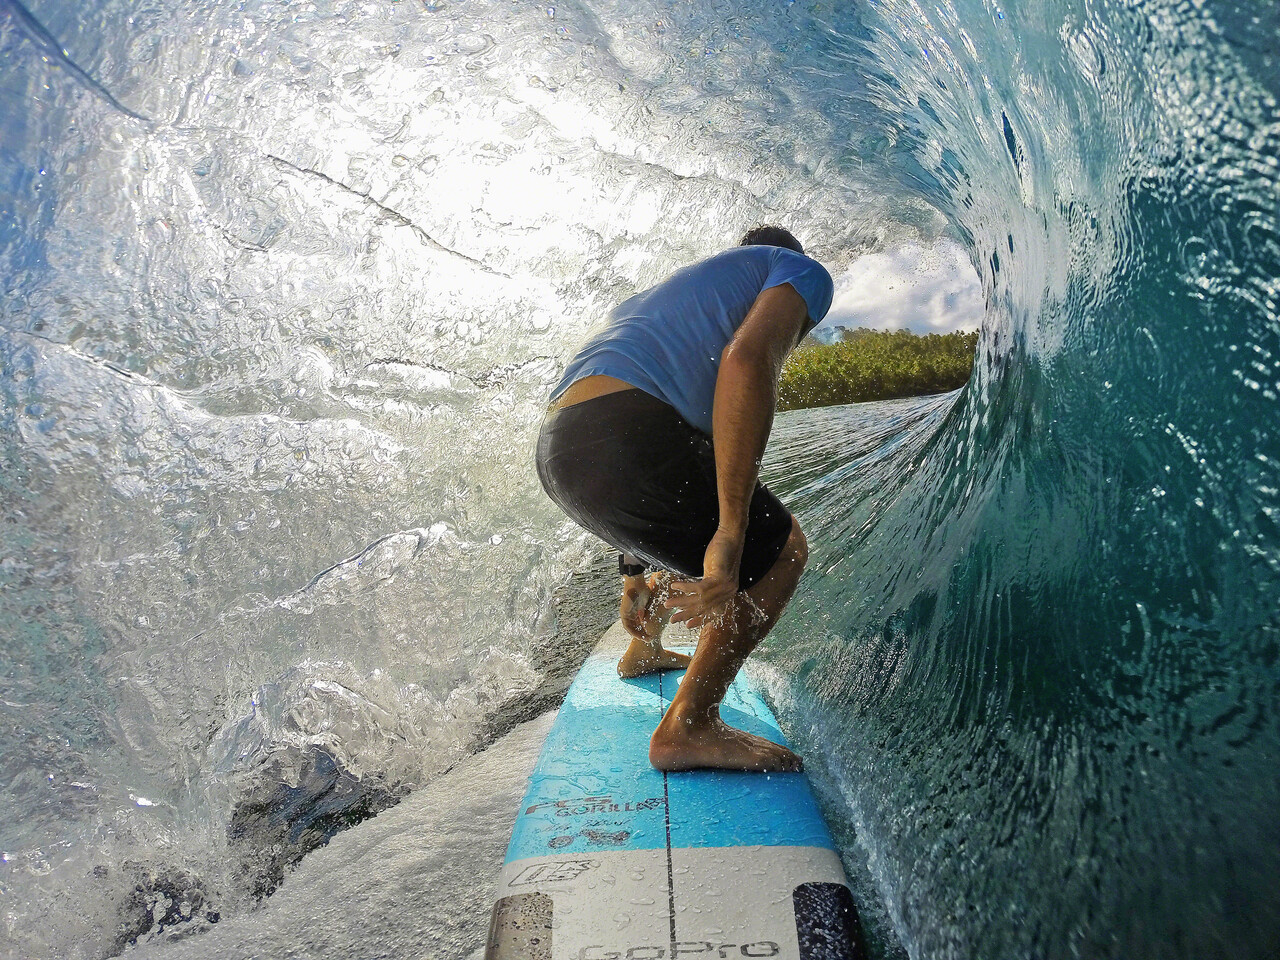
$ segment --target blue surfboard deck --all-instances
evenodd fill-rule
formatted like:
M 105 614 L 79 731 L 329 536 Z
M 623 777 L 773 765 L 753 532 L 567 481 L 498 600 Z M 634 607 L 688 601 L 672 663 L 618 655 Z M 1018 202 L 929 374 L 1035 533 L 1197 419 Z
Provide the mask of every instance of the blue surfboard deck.
M 699 957 L 776 957 L 794 960 L 853 960 L 862 956 L 856 913 L 832 839 L 804 775 L 709 771 L 662 773 L 648 763 L 648 741 L 684 674 L 673 670 L 624 681 L 617 673 L 617 660 L 628 639 L 616 624 L 582 667 L 543 746 L 512 832 L 493 913 L 485 960 L 660 960 Z M 741 674 L 728 691 L 720 711 L 725 722 L 779 743 L 786 741 L 769 707 Z

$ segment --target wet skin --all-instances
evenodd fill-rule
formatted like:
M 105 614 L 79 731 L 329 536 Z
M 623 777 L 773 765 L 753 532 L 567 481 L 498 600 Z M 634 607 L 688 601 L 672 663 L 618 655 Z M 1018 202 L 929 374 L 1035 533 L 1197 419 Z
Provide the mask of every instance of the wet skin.
M 654 572 L 647 579 L 641 576 L 624 578 L 620 615 L 624 627 L 633 639 L 619 661 L 618 672 L 622 678 L 632 678 L 661 670 L 685 669 L 692 659 L 687 655 L 664 649 L 660 637 L 671 616 L 671 611 L 657 601 L 660 594 L 665 591 L 665 576 Z
M 767 772 L 801 770 L 801 759 L 791 750 L 724 724 L 719 715 L 719 704 L 746 657 L 777 620 L 798 583 L 807 558 L 807 544 L 796 520 L 785 548 L 766 577 L 749 590 L 735 595 L 724 616 L 704 621 L 694 658 L 663 648 L 661 635 L 687 594 L 676 593 L 665 584 L 666 574 L 624 578 L 621 612 L 622 623 L 633 640 L 619 662 L 618 673 L 627 679 L 662 670 L 687 669 L 686 675 L 650 743 L 650 761 L 656 768 L 670 771 L 715 768 Z
M 807 560 L 807 543 L 795 518 L 785 547 L 764 578 L 747 590 L 739 592 L 739 569 L 746 538 L 747 515 L 777 403 L 777 386 L 783 362 L 800 338 L 806 316 L 806 303 L 789 283 L 762 291 L 720 357 L 713 407 L 713 436 L 719 509 L 718 529 L 705 549 L 701 579 L 671 582 L 660 613 L 654 610 L 654 586 L 638 577 L 626 579 L 620 611 L 633 641 L 619 663 L 619 674 L 630 676 L 685 666 L 687 672 L 651 740 L 649 758 L 654 767 L 667 771 L 712 768 L 765 772 L 799 770 L 802 760 L 791 750 L 724 724 L 719 715 L 719 704 L 746 658 L 777 621 L 794 592 Z M 563 406 L 631 387 L 623 381 L 597 374 L 573 383 L 554 405 Z M 701 629 L 697 648 L 691 660 L 661 647 L 661 633 L 668 620 Z
M 723 617 L 703 620 L 697 649 L 673 700 L 650 741 L 650 762 L 657 768 L 668 771 L 710 768 L 771 772 L 801 770 L 801 758 L 786 747 L 726 725 L 720 718 L 719 705 L 733 679 L 752 650 L 777 621 L 795 589 L 807 559 L 807 542 L 793 517 L 791 533 L 783 552 L 763 580 L 733 599 Z M 670 609 L 687 613 L 686 601 L 676 592 L 682 585 L 672 584 L 673 596 L 666 601 Z

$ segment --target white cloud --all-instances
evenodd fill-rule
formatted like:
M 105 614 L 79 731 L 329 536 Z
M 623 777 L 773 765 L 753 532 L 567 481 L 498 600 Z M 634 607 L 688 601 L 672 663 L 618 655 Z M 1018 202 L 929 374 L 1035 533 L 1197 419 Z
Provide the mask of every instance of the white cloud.
M 831 309 L 818 329 L 839 326 L 851 328 L 894 329 L 905 328 L 919 334 L 978 329 L 982 321 L 984 304 L 979 279 L 961 247 L 950 241 L 942 241 L 930 248 L 914 242 L 905 243 L 884 252 L 864 255 L 855 261 L 845 273 L 835 279 L 835 293 Z

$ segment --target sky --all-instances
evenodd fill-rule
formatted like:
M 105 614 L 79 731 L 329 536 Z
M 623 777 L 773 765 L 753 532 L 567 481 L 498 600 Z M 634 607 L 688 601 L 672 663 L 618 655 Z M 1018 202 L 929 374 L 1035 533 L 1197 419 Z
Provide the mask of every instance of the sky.
M 884 251 L 861 256 L 843 273 L 834 277 L 835 292 L 831 308 L 818 329 L 840 326 L 851 328 L 893 329 L 906 328 L 917 334 L 938 333 L 978 329 L 983 315 L 983 298 L 979 280 L 963 249 L 953 242 L 945 240 L 930 246 L 907 242 Z

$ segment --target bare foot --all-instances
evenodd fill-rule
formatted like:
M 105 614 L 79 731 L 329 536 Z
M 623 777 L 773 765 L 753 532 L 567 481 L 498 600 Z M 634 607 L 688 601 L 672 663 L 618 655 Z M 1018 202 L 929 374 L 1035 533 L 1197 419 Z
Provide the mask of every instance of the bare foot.
M 627 679 L 662 670 L 685 669 L 692 659 L 687 655 L 667 650 L 659 642 L 654 646 L 648 642 L 633 638 L 627 650 L 619 660 L 618 672 L 621 677 Z
M 652 737 L 649 754 L 651 765 L 665 772 L 707 768 L 763 772 L 787 772 L 802 770 L 802 759 L 788 748 L 729 726 L 717 717 L 708 722 L 690 723 L 674 717 L 669 710 Z

